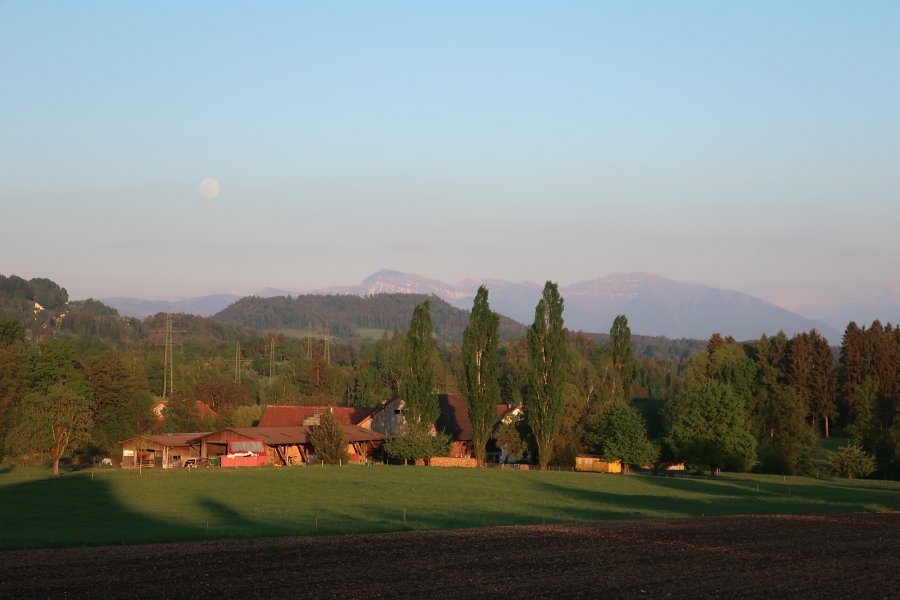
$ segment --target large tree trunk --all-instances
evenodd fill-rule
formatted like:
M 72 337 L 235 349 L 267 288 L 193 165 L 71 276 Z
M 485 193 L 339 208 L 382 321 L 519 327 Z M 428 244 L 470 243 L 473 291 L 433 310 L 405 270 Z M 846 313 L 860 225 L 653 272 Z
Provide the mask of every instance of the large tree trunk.
M 54 456 L 53 465 L 53 477 L 59 477 L 59 462 L 60 458 L 58 456 Z
M 825 418 L 825 438 L 828 439 L 829 437 L 829 418 L 827 415 Z

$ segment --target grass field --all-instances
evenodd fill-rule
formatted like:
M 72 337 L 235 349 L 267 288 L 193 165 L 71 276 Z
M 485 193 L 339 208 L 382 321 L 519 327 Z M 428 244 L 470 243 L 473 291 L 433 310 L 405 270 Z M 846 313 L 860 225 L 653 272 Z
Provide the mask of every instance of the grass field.
M 142 473 L 114 469 L 73 471 L 54 481 L 47 469 L 8 467 L 0 471 L 0 548 L 53 547 L 292 535 L 323 535 L 587 521 L 591 520 L 690 517 L 737 514 L 820 513 L 900 510 L 900 482 L 830 480 L 731 474 L 715 480 L 575 473 L 375 466 L 287 468 L 146 470 Z

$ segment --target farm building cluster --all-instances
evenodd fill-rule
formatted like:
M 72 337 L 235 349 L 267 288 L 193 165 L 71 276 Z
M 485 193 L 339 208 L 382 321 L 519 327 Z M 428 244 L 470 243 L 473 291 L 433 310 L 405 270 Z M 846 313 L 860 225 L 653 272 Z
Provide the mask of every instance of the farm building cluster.
M 330 411 L 342 427 L 350 461 L 366 462 L 380 455 L 384 442 L 402 431 L 405 424 L 402 401 L 398 397 L 374 409 L 343 407 L 287 406 L 267 406 L 257 427 L 235 427 L 214 431 L 139 435 L 122 442 L 122 468 L 174 468 L 209 463 L 227 467 L 277 465 L 283 466 L 307 464 L 316 461 L 311 435 L 324 411 Z M 469 466 L 474 464 L 472 457 L 472 430 L 464 400 L 457 394 L 440 394 L 438 399 L 441 411 L 434 430 L 446 432 L 451 437 L 451 450 L 448 457 L 433 460 L 434 465 L 451 466 Z M 522 408 L 500 403 L 497 407 L 497 423 L 519 417 Z M 502 461 L 505 457 L 502 449 L 497 449 L 496 458 Z

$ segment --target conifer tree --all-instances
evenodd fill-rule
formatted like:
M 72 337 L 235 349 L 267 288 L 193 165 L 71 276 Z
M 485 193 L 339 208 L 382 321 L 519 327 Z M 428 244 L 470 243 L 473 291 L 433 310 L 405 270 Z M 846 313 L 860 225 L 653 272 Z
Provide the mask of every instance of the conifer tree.
M 858 390 L 869 374 L 865 362 L 865 329 L 860 327 L 854 322 L 850 322 L 847 326 L 843 335 L 840 353 L 839 383 L 843 411 L 845 410 L 847 419 L 851 421 L 856 417 L 862 400 L 859 395 Z
M 499 335 L 499 315 L 491 311 L 488 301 L 488 289 L 482 285 L 478 290 L 468 324 L 464 331 L 460 359 L 461 363 L 460 388 L 467 408 L 472 429 L 473 449 L 479 465 L 484 465 L 487 443 L 491 436 L 496 419 L 496 406 L 500 400 L 499 373 L 499 361 L 497 351 L 497 346 Z
M 404 413 L 407 429 L 422 432 L 429 431 L 441 413 L 434 390 L 435 376 L 435 344 L 432 333 L 432 324 L 429 311 L 429 300 L 415 307 L 406 339 L 406 364 L 405 373 L 400 388 L 401 397 L 404 403 Z
M 328 410 L 320 415 L 319 425 L 313 427 L 310 437 L 317 458 L 326 464 L 335 465 L 345 462 L 348 458 L 347 443 L 344 439 L 343 429 L 332 412 Z
M 564 363 L 566 354 L 565 335 L 563 324 L 563 300 L 559 294 L 557 285 L 549 281 L 545 285 L 542 296 L 536 307 L 534 322 L 527 335 L 530 362 L 529 391 L 526 413 L 537 447 L 538 461 L 542 470 L 546 469 L 552 455 L 554 440 L 559 430 L 563 409 L 563 389 L 565 373 Z

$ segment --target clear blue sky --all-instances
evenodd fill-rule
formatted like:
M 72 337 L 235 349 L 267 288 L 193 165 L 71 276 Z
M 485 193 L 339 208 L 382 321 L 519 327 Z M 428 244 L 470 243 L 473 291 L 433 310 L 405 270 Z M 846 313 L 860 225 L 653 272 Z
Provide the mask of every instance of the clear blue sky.
M 383 266 L 452 281 L 474 276 L 569 283 L 607 274 L 640 271 L 747 292 L 795 309 L 900 295 L 900 2 L 363 2 L 57 2 L 0 0 L 0 273 L 50 277 L 68 288 L 72 297 L 125 295 L 171 299 L 215 292 L 253 293 L 267 286 L 296 290 L 356 282 Z M 218 179 L 222 192 L 211 200 L 199 192 L 203 178 Z

